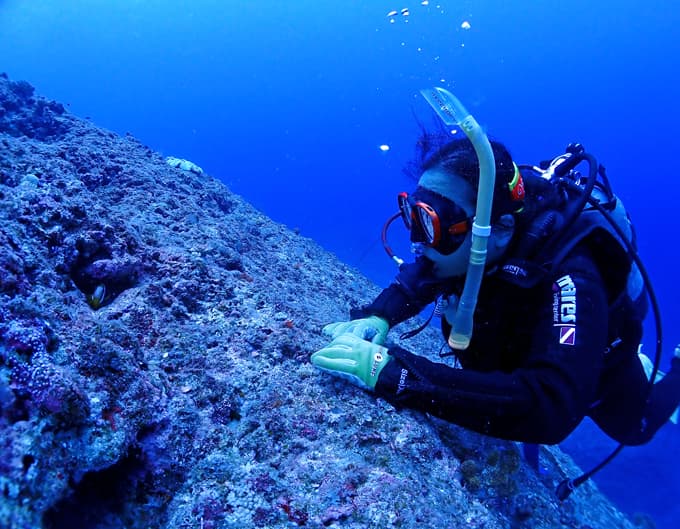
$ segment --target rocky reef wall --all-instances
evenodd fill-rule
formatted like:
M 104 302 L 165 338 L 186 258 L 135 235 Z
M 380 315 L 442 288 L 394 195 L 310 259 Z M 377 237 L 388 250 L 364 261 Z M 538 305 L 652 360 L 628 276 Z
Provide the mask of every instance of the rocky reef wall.
M 0 77 L 0 528 L 246 528 L 250 527 L 427 528 L 625 528 L 633 526 L 589 483 L 562 504 L 555 499 L 554 487 L 562 478 L 580 472 L 558 449 L 542 448 L 540 461 L 546 472 L 537 474 L 523 462 L 517 445 L 480 436 L 419 413 L 398 409 L 345 383 L 317 372 L 308 362 L 309 355 L 327 341 L 319 332 L 325 323 L 345 318 L 349 308 L 372 299 L 379 289 L 310 240 L 270 220 L 209 175 L 168 165 L 163 157 L 129 136 L 121 137 L 69 114 L 61 104 L 37 96 L 31 84 Z M 430 329 L 402 346 L 435 353 L 441 338 Z

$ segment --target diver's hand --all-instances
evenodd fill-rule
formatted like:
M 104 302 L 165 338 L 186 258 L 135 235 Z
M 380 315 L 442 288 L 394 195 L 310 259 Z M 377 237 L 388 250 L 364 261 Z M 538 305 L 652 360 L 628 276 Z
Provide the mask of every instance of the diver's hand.
M 323 333 L 334 339 L 343 334 L 349 333 L 357 337 L 380 345 L 384 344 L 389 328 L 388 322 L 384 319 L 377 316 L 372 316 L 368 317 L 349 321 L 337 322 L 326 325 L 323 329 Z
M 311 362 L 319 368 L 335 376 L 347 379 L 354 384 L 365 389 L 374 390 L 380 372 L 391 359 L 387 349 L 382 346 L 360 338 L 350 332 L 337 336 L 330 344 L 311 355 Z

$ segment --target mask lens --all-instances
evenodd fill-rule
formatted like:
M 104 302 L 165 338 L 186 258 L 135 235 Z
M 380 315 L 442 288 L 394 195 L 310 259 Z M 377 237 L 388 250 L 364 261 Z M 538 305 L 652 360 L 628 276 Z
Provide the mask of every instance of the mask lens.
M 407 229 L 411 230 L 412 226 L 412 222 L 413 212 L 412 208 L 409 202 L 407 193 L 400 193 L 398 196 L 398 204 L 402 219 Z
M 433 244 L 437 238 L 437 228 L 435 222 L 435 218 L 432 213 L 427 210 L 423 207 L 418 207 L 418 213 L 421 226 L 426 239 L 426 244 Z
M 443 241 L 447 246 L 453 243 L 457 246 L 461 244 L 457 241 L 450 241 L 451 237 L 464 240 L 464 233 L 462 239 L 457 236 L 458 231 L 450 231 L 442 234 L 442 221 L 435 208 L 426 202 L 418 200 L 415 196 L 409 196 L 407 192 L 398 193 L 398 204 L 400 213 L 405 226 L 411 233 L 411 241 L 429 246 L 437 246 Z M 442 211 L 452 207 L 456 209 L 453 216 L 460 211 L 464 214 L 460 207 L 453 204 L 440 204 Z M 431 198 L 437 201 L 437 197 L 426 197 L 429 203 Z M 451 213 L 447 213 L 445 218 L 451 217 Z

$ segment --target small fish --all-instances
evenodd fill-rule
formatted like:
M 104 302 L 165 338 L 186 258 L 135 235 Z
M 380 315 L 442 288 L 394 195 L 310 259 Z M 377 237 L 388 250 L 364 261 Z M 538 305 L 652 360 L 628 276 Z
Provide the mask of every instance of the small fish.
M 401 15 L 406 16 L 408 16 L 410 13 L 408 8 L 403 8 L 401 11 Z
M 396 16 L 398 13 L 398 11 L 396 10 L 391 10 L 387 15 L 388 18 Z
M 99 284 L 91 295 L 87 296 L 87 299 L 89 306 L 95 310 L 99 309 L 104 301 L 106 294 L 106 289 L 104 284 Z

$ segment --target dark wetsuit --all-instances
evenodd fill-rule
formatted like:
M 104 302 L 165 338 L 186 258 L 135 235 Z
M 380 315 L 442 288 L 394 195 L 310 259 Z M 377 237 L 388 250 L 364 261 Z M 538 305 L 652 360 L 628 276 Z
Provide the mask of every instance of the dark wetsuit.
M 630 304 L 613 310 L 602 277 L 588 249 L 578 245 L 550 276 L 532 288 L 523 288 L 490 274 L 483 281 L 474 318 L 474 331 L 470 347 L 458 355 L 462 369 L 430 361 L 398 347 L 389 348 L 393 359 L 381 372 L 375 390 L 377 394 L 393 404 L 422 410 L 472 430 L 500 438 L 532 443 L 553 444 L 561 441 L 587 416 L 591 416 L 606 433 L 625 444 L 645 443 L 668 418 L 680 400 L 680 359 L 674 358 L 671 371 L 654 388 L 652 403 L 642 419 L 648 383 L 636 351 L 642 334 L 641 317 Z M 433 277 L 430 260 L 420 257 L 415 263 L 403 266 L 394 283 L 387 288 L 368 306 L 352 312 L 353 318 L 371 314 L 383 317 L 393 326 L 418 313 L 440 294 L 455 291 L 456 287 Z

